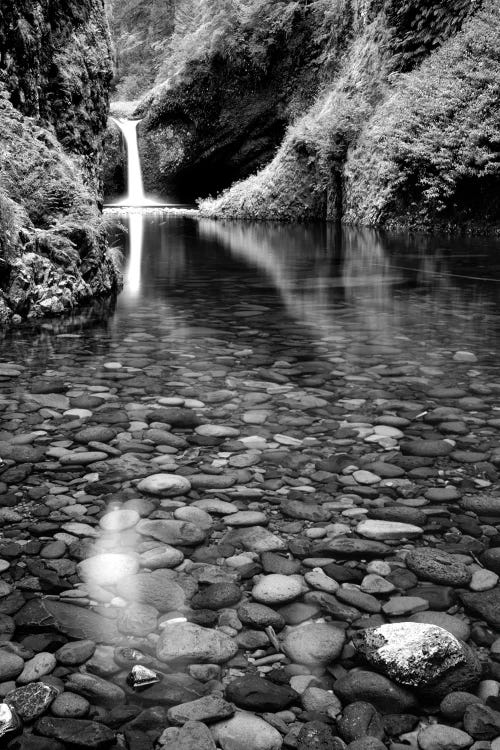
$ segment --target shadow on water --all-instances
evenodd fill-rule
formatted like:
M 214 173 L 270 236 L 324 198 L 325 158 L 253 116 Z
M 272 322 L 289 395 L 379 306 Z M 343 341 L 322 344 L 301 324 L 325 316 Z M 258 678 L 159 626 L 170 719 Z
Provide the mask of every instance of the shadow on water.
M 32 360 L 43 368 L 55 356 L 87 357 L 91 354 L 106 355 L 133 333 L 146 332 L 165 342 L 199 340 L 204 337 L 249 346 L 260 355 L 262 365 L 279 359 L 306 360 L 333 354 L 324 344 L 348 336 L 361 344 L 397 342 L 406 358 L 429 347 L 446 350 L 481 347 L 486 353 L 496 351 L 499 335 L 500 244 L 499 240 L 434 238 L 422 235 L 398 235 L 326 224 L 299 225 L 220 222 L 137 211 L 117 218 L 110 232 L 110 241 L 123 251 L 125 259 L 125 286 L 115 309 L 102 303 L 68 317 L 21 328 L 3 335 L 17 348 L 27 346 Z M 214 355 L 207 346 L 207 362 Z

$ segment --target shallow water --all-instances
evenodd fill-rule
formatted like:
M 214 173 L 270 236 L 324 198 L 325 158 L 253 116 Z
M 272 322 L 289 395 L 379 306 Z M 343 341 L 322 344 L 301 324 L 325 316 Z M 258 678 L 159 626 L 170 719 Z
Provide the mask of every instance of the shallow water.
M 124 254 L 125 287 L 116 304 L 101 301 L 73 315 L 5 331 L 0 350 L 0 567 L 13 593 L 0 595 L 0 625 L 28 635 L 50 612 L 64 638 L 90 639 L 99 649 L 88 670 L 109 682 L 110 701 L 170 705 L 203 695 L 206 687 L 192 678 L 183 695 L 174 699 L 167 691 L 172 654 L 167 647 L 180 613 L 194 623 L 223 628 L 227 649 L 216 657 L 224 664 L 235 653 L 232 639 L 242 636 L 235 668 L 252 669 L 262 655 L 261 675 L 287 658 L 274 641 L 254 631 L 239 633 L 242 623 L 228 618 L 225 607 L 250 598 L 276 606 L 288 626 L 325 617 L 345 629 L 392 621 L 424 611 L 434 624 L 442 609 L 457 613 L 455 589 L 470 579 L 475 598 L 450 626 L 468 640 L 470 611 L 479 613 L 496 629 L 497 583 L 499 428 L 500 242 L 400 236 L 323 225 L 297 226 L 214 222 L 160 213 L 117 215 L 110 239 Z M 251 589 L 261 571 L 286 573 L 301 570 L 308 585 L 295 581 L 292 593 Z M 401 585 L 359 590 L 348 581 L 362 581 L 372 556 L 390 557 L 391 565 L 379 559 L 375 570 L 407 577 Z M 138 661 L 159 671 L 163 684 L 137 696 L 126 682 L 128 667 Z M 195 599 L 220 578 L 241 584 L 234 599 L 201 605 Z M 445 581 L 425 567 L 435 547 L 459 555 Z M 192 663 L 211 660 L 212 634 L 201 657 L 183 630 Z M 413 539 L 417 545 L 417 574 L 400 566 Z M 321 573 L 334 557 L 342 586 Z M 134 647 L 126 658 L 99 646 Z M 158 540 L 174 547 L 158 563 Z M 481 569 L 476 560 L 485 550 L 493 554 Z M 143 571 L 128 584 L 127 566 L 134 570 Z M 326 674 L 321 685 L 330 690 L 334 679 Z M 305 591 L 303 601 L 279 608 Z M 389 704 L 386 712 L 397 713 L 401 706 Z M 263 552 L 280 552 L 266 561 Z
M 157 214 L 134 213 L 117 218 L 111 241 L 123 250 L 125 259 L 125 287 L 114 310 L 99 302 L 93 309 L 7 334 L 3 360 L 22 355 L 32 375 L 56 364 L 59 357 L 74 373 L 91 374 L 112 354 L 129 359 L 138 351 L 136 333 L 154 335 L 161 343 L 153 358 L 172 375 L 194 358 L 204 365 L 203 378 L 215 377 L 219 358 L 241 349 L 253 349 L 223 364 L 224 375 L 281 360 L 289 361 L 328 360 L 373 382 L 387 367 L 405 367 L 409 378 L 460 380 L 464 368 L 453 361 L 454 351 L 473 350 L 481 367 L 496 369 L 500 318 L 500 242 L 489 239 L 451 239 L 390 235 L 367 230 L 318 225 L 300 226 L 217 222 Z M 443 373 L 427 372 L 435 366 Z M 82 373 L 82 364 L 90 369 Z

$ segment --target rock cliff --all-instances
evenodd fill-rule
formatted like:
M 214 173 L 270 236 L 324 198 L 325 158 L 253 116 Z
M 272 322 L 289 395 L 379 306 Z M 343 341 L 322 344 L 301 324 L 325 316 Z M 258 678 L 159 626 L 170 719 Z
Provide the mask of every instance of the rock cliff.
M 109 34 L 102 0 L 15 0 L 0 7 L 0 128 L 2 132 L 2 150 L 0 154 L 0 320 L 9 320 L 13 315 L 23 318 L 63 312 L 97 295 L 112 293 L 117 288 L 119 272 L 107 248 L 100 212 L 102 142 L 108 107 L 108 93 L 112 72 Z
M 184 40 L 175 38 L 154 89 L 144 98 L 137 112 L 145 118 L 140 131 L 147 182 L 156 189 L 167 189 L 172 182 L 201 196 L 226 189 L 217 199 L 201 202 L 202 213 L 211 217 L 296 220 L 337 219 L 370 226 L 432 230 L 498 231 L 500 227 L 500 164 L 498 88 L 500 84 L 500 7 L 495 0 L 439 0 L 434 3 L 388 0 L 325 0 L 286 2 L 265 0 L 243 5 L 226 0 Z

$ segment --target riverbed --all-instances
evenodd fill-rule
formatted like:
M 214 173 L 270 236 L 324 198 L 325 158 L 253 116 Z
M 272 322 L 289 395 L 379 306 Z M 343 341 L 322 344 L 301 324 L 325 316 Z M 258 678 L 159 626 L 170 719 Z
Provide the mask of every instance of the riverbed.
M 109 239 L 124 255 L 124 289 L 115 306 L 101 304 L 67 317 L 24 326 L 4 334 L 0 362 L 2 425 L 0 433 L 0 570 L 0 633 L 18 660 L 0 675 L 1 696 L 43 678 L 42 714 L 57 699 L 52 715 L 67 723 L 100 717 L 104 748 L 118 730 L 154 704 L 169 709 L 226 688 L 226 699 L 251 713 L 242 735 L 259 734 L 273 749 L 291 732 L 299 749 L 308 746 L 307 724 L 322 715 L 327 727 L 341 703 L 367 699 L 383 714 L 414 716 L 400 721 L 391 736 L 398 737 L 417 724 L 423 705 L 411 690 L 398 686 L 390 696 L 382 683 L 369 698 L 356 675 L 350 636 L 362 628 L 406 621 L 439 625 L 471 646 L 475 655 L 495 642 L 500 610 L 500 503 L 498 493 L 500 406 L 500 242 L 490 240 L 398 235 L 324 225 L 298 226 L 212 221 L 157 212 L 116 215 Z M 223 698 L 207 721 L 222 748 L 234 710 Z M 139 693 L 126 679 L 137 663 L 154 671 L 153 684 Z M 166 719 L 158 716 L 136 730 L 151 738 L 164 731 Z M 306 626 L 311 653 L 304 659 L 294 643 L 297 628 Z M 63 725 L 51 720 L 39 733 L 64 742 Z M 482 674 L 499 686 L 500 673 L 494 656 Z M 251 674 L 275 679 L 252 690 L 243 682 Z M 447 687 L 448 692 L 476 688 L 480 672 L 473 679 Z M 334 634 L 322 655 L 319 631 L 326 624 Z M 437 717 L 442 696 L 437 689 L 427 697 Z M 122 722 L 109 720 L 111 710 L 125 705 Z M 436 574 L 436 549 L 447 572 Z M 196 631 L 179 630 L 186 619 Z M 238 677 L 244 686 L 228 687 Z

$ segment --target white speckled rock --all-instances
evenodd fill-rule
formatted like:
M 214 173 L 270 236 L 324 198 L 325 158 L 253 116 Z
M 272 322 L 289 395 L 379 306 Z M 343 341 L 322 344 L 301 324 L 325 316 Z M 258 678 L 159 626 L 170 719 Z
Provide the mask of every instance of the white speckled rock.
M 415 538 L 423 534 L 423 529 L 415 525 L 391 521 L 375 520 L 367 519 L 359 523 L 356 529 L 357 533 L 366 538 L 380 541 L 391 540 L 396 540 L 404 538 L 410 539 Z
M 137 558 L 131 555 L 119 553 L 102 553 L 86 559 L 80 562 L 77 566 L 77 573 L 84 581 L 102 586 L 112 585 L 122 578 L 135 573 L 139 570 L 139 562 Z
M 191 483 L 186 477 L 165 473 L 157 473 L 149 476 L 140 481 L 137 486 L 140 491 L 151 495 L 163 497 L 170 497 L 187 494 L 191 488 Z
M 441 724 L 434 724 L 425 727 L 419 731 L 417 739 L 420 750 L 464 750 L 470 746 L 473 742 L 473 738 L 465 732 L 456 728 Z
M 260 581 L 255 585 L 252 591 L 252 595 L 255 600 L 261 603 L 268 604 L 278 604 L 287 602 L 293 600 L 302 593 L 302 583 L 300 577 L 278 574 L 271 574 L 262 577 Z
M 477 684 L 481 676 L 481 666 L 477 655 L 465 644 L 443 628 L 429 624 L 404 622 L 395 624 L 389 624 L 360 631 L 353 635 L 352 640 L 356 649 L 365 659 L 371 665 L 399 684 L 421 690 L 435 697 L 440 697 L 452 691 L 463 691 Z
M 342 651 L 345 641 L 345 632 L 328 623 L 310 623 L 305 625 L 296 627 L 288 631 L 283 642 L 283 650 L 290 659 L 298 664 L 317 665 L 326 664 L 336 659 Z
M 157 655 L 160 660 L 169 663 L 181 662 L 188 663 L 211 663 L 218 664 L 225 663 L 236 654 L 238 647 L 231 637 L 220 631 L 203 627 L 190 622 L 173 622 L 162 628 L 157 645 Z
M 238 711 L 231 719 L 214 724 L 211 728 L 214 739 L 223 750 L 280 750 L 284 741 L 279 731 L 262 719 L 249 712 Z

